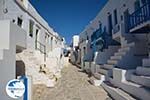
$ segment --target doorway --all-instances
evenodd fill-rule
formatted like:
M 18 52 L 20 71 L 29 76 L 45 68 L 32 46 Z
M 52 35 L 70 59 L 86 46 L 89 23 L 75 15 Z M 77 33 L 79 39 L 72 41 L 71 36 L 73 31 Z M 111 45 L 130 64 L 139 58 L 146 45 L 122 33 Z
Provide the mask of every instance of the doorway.
M 107 34 L 112 35 L 112 28 L 113 30 L 112 23 L 112 16 L 113 15 L 109 14 L 108 19 L 108 31 L 109 33 Z
M 129 31 L 129 10 L 128 9 L 124 11 L 124 21 L 125 33 L 128 33 Z
M 35 40 L 35 49 L 39 48 L 37 47 L 38 37 L 39 29 L 36 29 Z

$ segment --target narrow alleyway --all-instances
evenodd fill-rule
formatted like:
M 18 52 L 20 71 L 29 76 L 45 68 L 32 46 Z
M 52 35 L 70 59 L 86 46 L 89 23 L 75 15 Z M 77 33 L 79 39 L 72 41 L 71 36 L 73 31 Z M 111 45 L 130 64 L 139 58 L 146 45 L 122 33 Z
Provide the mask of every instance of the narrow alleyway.
M 106 100 L 108 98 L 107 94 L 103 89 L 102 87 L 96 87 L 90 84 L 88 81 L 89 80 L 88 75 L 82 72 L 80 72 L 80 69 L 79 69 L 74 66 L 70 64 L 69 65 L 69 66 L 64 68 L 62 71 L 62 78 L 60 79 L 55 87 L 56 88 L 45 88 L 47 87 L 40 85 L 42 86 L 34 86 L 34 92 L 33 97 L 34 95 L 33 100 Z

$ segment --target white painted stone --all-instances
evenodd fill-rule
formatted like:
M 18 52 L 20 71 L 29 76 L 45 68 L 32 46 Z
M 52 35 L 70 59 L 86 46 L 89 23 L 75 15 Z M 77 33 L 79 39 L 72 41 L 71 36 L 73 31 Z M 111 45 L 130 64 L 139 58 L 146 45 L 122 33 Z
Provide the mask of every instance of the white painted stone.
M 125 76 L 126 72 L 126 70 L 118 69 L 119 68 L 114 68 L 113 71 L 113 79 L 116 81 L 122 82 L 126 80 Z
M 85 68 L 84 68 L 88 73 L 90 70 L 90 62 L 85 62 Z
M 114 65 L 108 64 L 104 64 L 104 68 L 107 69 L 113 69 L 114 67 Z
M 118 88 L 116 88 L 104 83 L 102 83 L 102 87 L 109 93 L 114 100 L 137 100 L 122 90 Z
M 93 78 L 95 77 L 90 78 L 90 82 L 95 86 L 100 86 L 101 85 L 104 80 L 105 82 L 105 76 L 103 75 L 102 74 L 100 79 Z
M 112 79 L 110 79 L 111 84 L 112 84 L 117 87 L 120 88 L 125 91 L 129 94 L 133 95 L 135 97 L 140 99 L 141 100 L 149 100 L 150 96 L 150 91 L 141 85 L 131 82 L 127 81 L 121 82 L 117 82 L 116 80 Z
M 142 85 L 150 88 L 150 77 L 145 76 L 141 76 L 133 75 L 131 77 L 131 81 L 136 82 L 134 83 L 141 84 Z
M 130 94 L 142 100 L 149 100 L 150 96 L 150 91 L 143 87 L 143 86 L 130 82 L 124 82 L 121 84 L 121 88 L 126 91 Z
M 95 62 L 91 62 L 91 71 L 93 75 L 96 71 L 96 66 Z
M 96 64 L 95 68 L 96 66 L 96 70 L 95 73 L 97 73 L 99 68 L 100 68 L 100 65 Z
M 146 67 L 150 67 L 150 58 L 148 59 L 143 59 L 143 66 Z
M 111 56 L 111 59 L 114 60 L 119 60 L 123 57 L 121 56 Z
M 150 76 L 150 68 L 142 67 L 137 67 L 136 69 L 136 73 L 137 75 Z
M 118 62 L 118 60 L 111 60 L 111 59 L 106 62 L 109 64 L 116 65 Z

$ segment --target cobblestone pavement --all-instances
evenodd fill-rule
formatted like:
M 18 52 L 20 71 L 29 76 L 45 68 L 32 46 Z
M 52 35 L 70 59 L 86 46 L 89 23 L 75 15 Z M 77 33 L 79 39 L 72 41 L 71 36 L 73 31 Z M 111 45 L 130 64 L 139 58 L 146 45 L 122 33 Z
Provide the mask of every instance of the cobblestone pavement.
M 80 70 L 74 66 L 70 64 L 69 66 L 64 68 L 62 71 L 62 78 L 60 79 L 59 80 L 57 84 L 54 88 L 46 88 L 45 86 L 41 85 L 34 86 L 33 100 L 106 100 L 108 98 L 107 94 L 103 89 L 102 87 L 96 87 L 90 84 L 88 81 L 89 80 L 88 75 L 82 72 L 80 72 Z

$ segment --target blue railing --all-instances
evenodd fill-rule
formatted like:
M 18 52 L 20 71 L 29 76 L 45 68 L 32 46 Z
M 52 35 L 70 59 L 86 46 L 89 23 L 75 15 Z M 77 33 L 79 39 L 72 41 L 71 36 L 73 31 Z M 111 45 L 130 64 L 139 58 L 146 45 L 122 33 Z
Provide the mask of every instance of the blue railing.
M 102 33 L 103 34 L 101 30 L 99 29 L 94 32 L 93 33 L 91 37 L 91 41 L 97 40 L 100 36 L 101 38 Z
M 149 20 L 150 20 L 150 2 L 148 2 L 142 6 L 134 12 L 133 13 L 129 15 L 129 29 L 135 28 L 136 26 L 141 24 Z
M 94 32 L 93 33 L 91 37 L 91 46 L 94 52 L 97 51 L 101 50 L 105 47 L 104 46 L 105 43 L 103 38 L 104 34 L 104 31 L 103 33 L 100 27 L 99 29 L 98 29 Z

